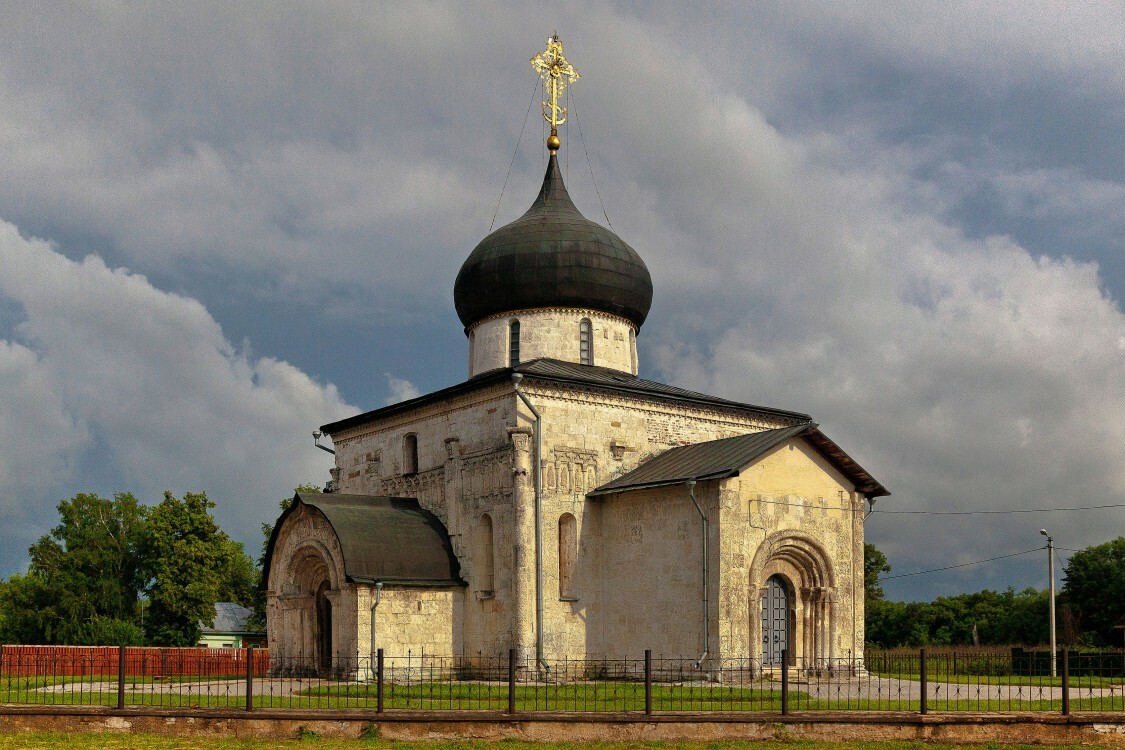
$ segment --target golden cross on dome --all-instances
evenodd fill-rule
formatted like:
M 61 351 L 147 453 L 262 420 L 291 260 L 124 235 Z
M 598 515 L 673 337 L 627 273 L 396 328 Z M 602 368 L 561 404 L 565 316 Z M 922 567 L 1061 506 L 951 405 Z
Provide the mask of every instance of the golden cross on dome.
M 543 118 L 551 125 L 551 135 L 546 143 L 552 152 L 559 150 L 560 144 L 557 134 L 557 127 L 566 121 L 567 109 L 559 104 L 559 100 L 568 84 L 578 79 L 580 75 L 566 59 L 563 52 L 563 46 L 556 33 L 547 39 L 547 49 L 532 56 L 530 63 L 544 81 L 546 99 L 542 103 Z

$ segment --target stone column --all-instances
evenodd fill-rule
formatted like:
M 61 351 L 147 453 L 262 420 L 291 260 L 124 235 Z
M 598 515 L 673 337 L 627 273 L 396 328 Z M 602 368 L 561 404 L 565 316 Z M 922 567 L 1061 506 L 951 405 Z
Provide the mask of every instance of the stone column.
M 512 577 L 513 587 L 512 643 L 520 657 L 527 660 L 529 665 L 534 657 L 535 645 L 535 590 L 536 580 L 534 539 L 534 487 L 531 452 L 532 432 L 529 428 L 508 428 L 513 447 L 513 526 L 510 537 L 514 548 Z
M 446 458 L 444 468 L 444 486 L 446 525 L 452 541 L 455 554 L 462 558 L 468 551 L 465 545 L 468 541 L 466 534 L 471 534 L 472 528 L 464 529 L 461 521 L 463 494 L 461 485 L 462 481 L 459 450 L 459 437 L 447 437 L 444 441 L 446 452 Z
M 815 639 L 814 635 L 815 623 L 815 594 L 814 589 L 807 587 L 802 590 L 802 632 L 801 636 L 802 646 L 802 658 L 807 668 L 811 667 L 815 659 Z

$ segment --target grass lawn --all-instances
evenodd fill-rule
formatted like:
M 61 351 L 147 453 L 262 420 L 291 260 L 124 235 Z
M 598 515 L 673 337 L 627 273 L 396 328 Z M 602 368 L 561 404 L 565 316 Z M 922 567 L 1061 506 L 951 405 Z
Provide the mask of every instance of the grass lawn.
M 1043 746 L 991 744 L 985 745 L 954 745 L 935 743 L 901 742 L 862 742 L 834 743 L 802 741 L 734 742 L 558 743 L 537 744 L 511 740 L 490 743 L 478 741 L 430 742 L 395 742 L 374 739 L 346 740 L 324 739 L 312 735 L 290 740 L 241 740 L 233 738 L 183 738 L 146 735 L 98 734 L 80 735 L 36 733 L 19 735 L 0 735 L 0 750 L 42 748 L 66 748 L 70 750 L 196 750 L 266 750 L 272 748 L 298 748 L 313 747 L 329 750 L 445 750 L 626 750 L 633 748 L 652 750 L 716 750 L 729 748 L 733 750 L 1039 750 Z M 1095 749 L 1099 746 L 1082 746 L 1084 750 Z

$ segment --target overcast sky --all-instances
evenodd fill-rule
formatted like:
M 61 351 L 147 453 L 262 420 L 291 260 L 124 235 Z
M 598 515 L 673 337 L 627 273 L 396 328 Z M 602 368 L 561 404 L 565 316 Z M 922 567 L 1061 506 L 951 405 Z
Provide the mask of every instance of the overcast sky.
M 866 530 L 900 574 L 1039 549 L 1045 526 L 1065 551 L 1125 535 L 1125 508 L 1021 514 L 905 515 L 1125 504 L 1125 45 L 1125 5 L 1118 2 L 804 3 L 789 0 L 728 5 L 224 3 L 12 4 L 0 27 L 0 576 L 26 568 L 26 547 L 54 523 L 56 502 L 80 491 L 128 491 L 153 504 L 163 492 L 207 491 L 221 525 L 257 553 L 260 527 L 296 483 L 326 481 L 331 458 L 313 447 L 310 432 L 320 424 L 455 383 L 466 376 L 466 341 L 451 304 L 454 275 L 499 211 L 497 227 L 522 213 L 536 193 L 546 158 L 537 105 L 525 120 L 537 78 L 527 61 L 556 30 L 578 72 L 561 156 L 571 194 L 586 216 L 611 225 L 647 261 L 656 287 L 652 312 L 638 339 L 643 376 L 716 395 L 804 412 L 894 493 L 878 502 Z M 987 588 L 1046 586 L 1046 555 L 1037 551 L 984 565 L 886 581 L 891 598 L 916 599 Z

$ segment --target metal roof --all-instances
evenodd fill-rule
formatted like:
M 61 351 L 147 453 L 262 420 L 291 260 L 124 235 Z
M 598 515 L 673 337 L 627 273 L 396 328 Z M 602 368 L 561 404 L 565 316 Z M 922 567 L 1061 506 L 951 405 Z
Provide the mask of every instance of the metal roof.
M 599 366 L 587 365 L 546 358 L 540 358 L 521 363 L 513 368 L 502 368 L 480 374 L 462 383 L 422 396 L 324 425 L 319 429 L 330 436 L 343 430 L 510 380 L 513 373 L 523 374 L 528 382 L 562 383 L 595 387 L 601 390 L 663 399 L 703 406 L 723 408 L 745 413 L 750 412 L 805 423 L 812 421 L 808 414 L 732 401 L 637 377 L 625 372 Z
M 247 621 L 253 612 L 251 609 L 232 602 L 217 602 L 215 606 L 213 625 L 209 627 L 201 623 L 201 632 L 205 634 L 212 634 L 229 633 L 233 634 L 254 632 L 247 629 Z
M 368 582 L 380 581 L 424 585 L 465 585 L 446 528 L 434 514 L 420 507 L 417 499 L 334 493 L 296 493 L 293 503 L 278 520 L 268 547 L 263 579 L 268 578 L 269 567 L 278 532 L 287 517 L 302 504 L 316 509 L 324 515 L 337 537 L 343 554 L 346 577 L 351 581 Z
M 469 255 L 459 272 L 454 287 L 454 305 L 465 328 L 489 315 L 527 309 L 558 306 L 586 308 L 621 315 L 641 327 L 651 306 L 653 287 L 649 271 L 638 254 L 610 230 L 584 217 L 575 207 L 564 184 L 556 155 L 551 154 L 539 195 L 523 216 L 486 236 Z
M 877 497 L 891 494 L 885 488 L 821 432 L 813 422 L 673 448 L 659 454 L 635 469 L 589 492 L 588 496 L 593 497 L 641 489 L 681 484 L 690 480 L 703 481 L 737 476 L 741 470 L 777 446 L 793 438 L 802 437 L 867 497 Z

